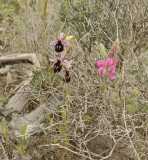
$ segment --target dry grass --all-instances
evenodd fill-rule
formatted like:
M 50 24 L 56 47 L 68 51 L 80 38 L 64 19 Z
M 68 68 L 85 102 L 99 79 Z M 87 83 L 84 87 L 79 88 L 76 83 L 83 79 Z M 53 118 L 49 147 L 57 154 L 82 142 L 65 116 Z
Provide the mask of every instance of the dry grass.
M 18 1 L 19 7 L 14 16 L 11 24 L 6 21 L 1 22 L 4 30 L 2 32 L 3 40 L 1 54 L 22 53 L 35 53 L 43 58 L 40 61 L 42 66 L 40 70 L 39 75 L 35 76 L 37 84 L 32 83 L 30 86 L 33 91 L 32 98 L 36 107 L 46 101 L 49 105 L 46 106 L 49 116 L 46 125 L 46 129 L 41 128 L 42 134 L 40 133 L 31 137 L 31 142 L 25 154 L 26 158 L 34 150 L 39 152 L 38 159 L 43 159 L 48 156 L 48 159 L 60 159 L 64 154 L 63 159 L 106 159 L 110 160 L 127 159 L 147 160 L 148 154 L 147 128 L 148 126 L 148 94 L 147 90 L 148 86 L 148 70 L 147 66 L 148 56 L 147 52 L 148 12 L 148 5 L 147 1 L 141 0 L 129 1 L 131 0 L 115 1 L 110 0 L 104 2 L 92 0 L 89 1 L 89 5 L 84 6 L 80 9 L 85 10 L 92 14 L 95 9 L 95 18 L 91 15 L 90 17 L 84 16 L 86 21 L 79 21 L 75 24 L 73 18 L 76 13 L 73 2 L 69 1 L 66 6 L 71 7 L 71 14 L 67 15 L 65 19 L 61 21 L 61 14 L 60 6 L 64 5 L 64 1 L 52 1 L 48 2 L 45 19 L 43 16 L 45 3 L 41 0 L 33 1 L 34 0 L 22 1 Z M 53 47 L 48 44 L 57 37 L 61 31 L 74 36 L 72 44 L 73 53 L 71 59 L 73 60 L 72 67 L 76 74 L 69 85 L 68 106 L 68 118 L 66 122 L 62 115 L 63 108 L 66 104 L 66 96 L 65 89 L 66 85 L 59 76 L 50 73 L 52 65 L 49 61 L 50 58 L 55 58 L 56 54 Z M 108 51 L 112 44 L 118 36 L 120 40 L 120 49 L 118 55 L 119 59 L 118 68 L 116 74 L 117 79 L 113 83 L 107 80 L 104 87 L 103 79 L 97 76 L 98 68 L 96 68 L 95 63 L 97 60 L 101 59 L 101 55 L 97 49 L 99 43 L 104 43 Z M 8 152 L 9 144 L 6 144 L 5 152 Z M 83 31 L 79 30 L 79 26 L 84 26 Z M 7 11 L 3 10 L 3 14 L 6 16 Z M 101 14 L 96 15 L 97 12 L 101 12 Z M 4 145 L 3 148 L 1 152 L 4 153 Z M 134 107 L 129 109 L 129 105 Z M 6 92 L 8 96 L 10 92 Z M 138 91 L 140 93 L 135 95 Z

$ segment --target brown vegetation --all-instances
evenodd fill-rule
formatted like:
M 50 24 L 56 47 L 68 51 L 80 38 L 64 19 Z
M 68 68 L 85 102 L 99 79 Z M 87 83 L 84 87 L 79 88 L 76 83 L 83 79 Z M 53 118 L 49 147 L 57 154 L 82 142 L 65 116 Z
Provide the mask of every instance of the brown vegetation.
M 148 4 L 147 0 L 124 0 L 120 1 L 116 0 L 59 0 L 55 1 L 41 0 L 10 0 L 0 2 L 0 89 L 0 124 L 4 116 L 8 123 L 8 132 L 6 138 L 1 128 L 0 131 L 0 159 L 25 160 L 30 160 L 37 159 L 42 160 L 46 159 L 50 160 L 71 160 L 76 159 L 81 160 L 101 160 L 105 159 L 110 160 L 147 160 L 148 154 L 148 137 L 147 133 L 148 125 L 148 77 Z M 53 66 L 48 60 L 56 57 L 54 49 L 48 44 L 57 37 L 60 32 L 73 36 L 72 45 L 72 67 L 76 74 L 72 79 L 69 85 L 69 93 L 65 92 L 67 86 L 60 76 L 53 74 Z M 120 47 L 118 55 L 119 61 L 116 74 L 117 78 L 114 82 L 107 81 L 104 83 L 102 78 L 97 76 L 98 69 L 95 65 L 96 61 L 102 58 L 99 49 L 99 44 L 103 43 L 108 52 L 113 43 L 118 37 L 120 41 Z M 27 147 L 22 155 L 18 154 L 17 146 L 21 143 L 21 134 L 19 130 L 22 122 L 27 124 L 25 135 Z

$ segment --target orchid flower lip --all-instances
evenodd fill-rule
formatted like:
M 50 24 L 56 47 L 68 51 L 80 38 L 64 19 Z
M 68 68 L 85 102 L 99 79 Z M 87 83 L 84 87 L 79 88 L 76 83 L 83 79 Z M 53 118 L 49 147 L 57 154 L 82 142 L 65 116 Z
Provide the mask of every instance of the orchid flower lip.
M 57 60 L 56 64 L 55 62 L 54 65 L 54 73 L 60 72 L 62 68 L 62 65 L 61 60 Z
M 60 52 L 64 51 L 64 46 L 61 41 L 58 40 L 58 42 L 55 46 L 55 50 L 56 52 Z

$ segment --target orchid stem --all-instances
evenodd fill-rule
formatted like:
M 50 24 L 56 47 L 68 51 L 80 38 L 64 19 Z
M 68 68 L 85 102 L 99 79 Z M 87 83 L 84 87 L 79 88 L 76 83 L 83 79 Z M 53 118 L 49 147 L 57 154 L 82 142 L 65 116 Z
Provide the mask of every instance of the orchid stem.
M 68 114 L 67 111 L 68 113 L 69 100 L 69 87 L 70 83 L 68 83 L 65 85 L 66 97 L 66 116 L 68 119 Z
M 48 0 L 46 0 L 45 3 L 43 15 L 42 17 L 43 21 L 44 21 L 46 14 L 47 6 Z
M 44 10 L 43 11 L 43 15 L 41 16 L 42 22 L 42 29 L 41 42 L 44 48 L 45 48 L 44 42 L 46 42 L 45 27 L 46 29 L 45 24 L 45 19 L 47 7 L 48 0 L 46 0 L 45 3 Z
M 66 94 L 66 107 L 68 107 L 69 103 L 69 98 L 68 100 L 69 92 L 69 83 L 65 86 Z

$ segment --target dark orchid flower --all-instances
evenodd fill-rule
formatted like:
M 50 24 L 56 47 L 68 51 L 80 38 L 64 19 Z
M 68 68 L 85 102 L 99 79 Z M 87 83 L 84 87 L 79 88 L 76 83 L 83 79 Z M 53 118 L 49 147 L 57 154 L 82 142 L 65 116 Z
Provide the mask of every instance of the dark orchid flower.
M 61 33 L 60 34 L 60 38 L 59 39 L 58 37 L 56 41 L 52 41 L 50 44 L 50 45 L 54 45 L 55 46 L 55 50 L 56 52 L 60 52 L 64 51 L 64 46 L 67 46 L 71 44 L 67 41 L 65 41 L 66 37 L 62 36 L 65 34 Z
M 54 62 L 54 73 L 57 73 L 61 71 L 63 66 L 66 66 L 64 67 L 68 66 L 68 63 L 64 61 L 69 58 L 65 57 L 63 57 L 60 55 L 59 54 L 57 59 L 50 59 L 51 62 Z
M 65 76 L 63 80 L 64 82 L 69 83 L 71 80 L 71 75 L 76 75 L 75 72 L 72 71 L 70 66 L 66 68 L 64 68 L 66 69 L 62 71 L 57 74 L 64 75 Z

